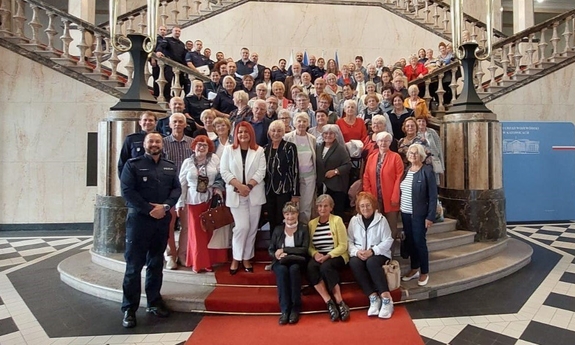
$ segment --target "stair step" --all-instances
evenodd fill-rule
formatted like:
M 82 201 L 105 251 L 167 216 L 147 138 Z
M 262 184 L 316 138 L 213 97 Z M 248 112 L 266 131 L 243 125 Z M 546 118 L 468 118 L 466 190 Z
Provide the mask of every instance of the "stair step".
M 554 62 L 550 62 L 544 61 L 545 62 L 540 62 L 535 64 L 535 65 L 537 68 L 546 69 L 556 64 Z
M 212 285 L 216 284 L 214 273 L 205 273 L 197 274 L 193 273 L 191 268 L 182 266 L 179 266 L 177 270 L 170 270 L 164 269 L 163 276 L 164 281 L 189 284 L 194 285 Z M 122 274 L 125 270 L 125 261 L 122 253 L 114 254 L 107 254 L 106 256 L 98 254 L 90 250 L 91 257 L 91 261 L 97 265 Z M 141 276 L 145 277 L 145 272 L 143 271 Z
M 38 50 L 34 52 L 46 58 L 56 58 L 61 56 L 61 54 L 59 52 L 46 50 Z
M 51 60 L 61 65 L 68 67 L 77 65 L 77 60 L 71 58 L 61 57 L 52 57 Z
M 531 76 L 523 73 L 516 74 L 518 73 L 514 74 L 512 78 L 513 78 L 514 81 L 521 81 L 526 79 L 530 77 Z
M 475 238 L 475 233 L 470 231 L 458 230 L 454 230 L 454 231 L 435 233 L 427 235 L 427 243 L 429 252 L 439 251 L 445 249 L 473 243 Z
M 122 302 L 122 291 L 123 273 L 117 272 L 98 265 L 92 262 L 88 252 L 83 252 L 72 256 L 64 260 L 58 265 L 58 270 L 62 281 L 68 285 L 82 292 L 104 299 L 118 302 Z M 211 286 L 194 285 L 193 287 L 188 284 L 171 282 L 164 280 L 161 291 L 163 298 L 170 309 L 175 311 L 186 312 L 193 310 L 205 310 L 204 300 L 215 289 Z M 145 294 L 141 294 L 140 307 L 146 307 L 146 299 Z M 142 279 L 142 291 L 144 291 L 144 279 Z
M 504 239 L 496 242 L 476 242 L 456 247 L 449 248 L 437 251 L 429 252 L 429 269 L 431 273 L 447 270 L 457 267 L 467 265 L 484 259 L 494 255 L 506 249 L 508 239 Z M 400 258 L 399 261 L 401 265 L 401 272 L 407 272 L 410 270 L 410 264 L 409 259 L 404 259 Z
M 115 88 L 117 89 L 117 90 L 124 93 L 127 93 L 130 87 L 128 86 L 120 86 Z
M 93 69 L 85 65 L 79 65 L 77 64 L 75 65 L 67 67 L 79 73 L 92 73 L 93 71 Z
M 109 79 L 107 80 L 101 80 L 102 83 L 107 85 L 111 87 L 123 87 L 124 85 L 124 83 L 116 79 Z
M 101 73 L 93 72 L 91 73 L 83 73 L 83 75 L 84 75 L 91 78 L 95 80 L 101 81 L 105 81 L 109 78 L 107 74 Z
M 517 271 L 531 262 L 531 256 L 533 251 L 532 247 L 525 243 L 515 239 L 509 239 L 505 249 L 497 254 L 490 257 L 474 263 L 431 274 L 428 285 L 424 287 L 419 287 L 416 281 L 402 282 L 405 294 L 401 299 L 428 299 L 467 290 L 500 279 Z

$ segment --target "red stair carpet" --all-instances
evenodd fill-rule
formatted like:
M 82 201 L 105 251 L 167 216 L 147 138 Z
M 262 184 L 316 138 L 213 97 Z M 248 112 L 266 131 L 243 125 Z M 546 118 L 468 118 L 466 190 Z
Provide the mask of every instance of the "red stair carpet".
M 185 344 L 190 345 L 201 345 L 205 344 L 214 345 L 269 345 L 320 344 L 339 345 L 368 344 L 413 345 L 424 345 L 424 343 L 404 306 L 395 306 L 395 311 L 392 318 L 384 320 L 376 317 L 367 317 L 366 310 L 352 311 L 350 320 L 346 322 L 331 322 L 327 314 L 302 315 L 298 324 L 281 326 L 278 325 L 278 316 L 230 316 L 212 315 L 204 317 Z

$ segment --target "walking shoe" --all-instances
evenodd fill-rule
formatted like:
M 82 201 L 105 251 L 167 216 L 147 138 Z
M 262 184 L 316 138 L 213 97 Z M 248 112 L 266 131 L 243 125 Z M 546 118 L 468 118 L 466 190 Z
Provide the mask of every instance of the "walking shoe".
M 416 273 L 410 276 L 407 275 L 403 277 L 402 278 L 401 280 L 405 282 L 409 281 L 413 279 L 419 278 L 420 274 L 420 273 L 418 270 Z
M 174 270 L 177 269 L 178 266 L 176 260 L 172 257 L 168 257 L 166 265 L 166 269 L 170 270 Z
M 381 300 L 379 296 L 375 295 L 370 295 L 369 297 L 370 305 L 368 310 L 367 313 L 368 316 L 376 316 L 378 315 L 381 308 Z
M 330 299 L 327 303 L 328 313 L 329 311 L 331 321 L 334 322 L 338 320 L 340 316 L 338 309 L 334 301 Z
M 340 316 L 341 321 L 346 321 L 349 319 L 350 315 L 350 310 L 348 306 L 346 305 L 344 301 L 341 301 L 338 306 L 339 310 Z
M 292 310 L 290 313 L 289 318 L 289 322 L 290 324 L 294 324 L 298 323 L 300 315 L 299 312 Z
M 265 264 L 264 270 L 267 271 L 271 271 L 272 269 L 272 264 L 267 264 L 266 266 Z
M 163 301 L 160 301 L 151 306 L 146 309 L 146 312 L 154 315 L 161 318 L 165 318 L 169 317 L 170 313 L 169 309 L 168 309 Z
M 130 310 L 126 310 L 124 313 L 124 316 L 122 322 L 123 327 L 127 328 L 131 328 L 135 327 L 137 323 L 136 320 L 136 314 L 134 311 Z
M 288 324 L 289 320 L 289 314 L 287 313 L 281 313 L 280 317 L 278 321 L 279 325 L 284 325 Z
M 391 317 L 393 313 L 394 309 L 393 302 L 390 298 L 382 298 L 382 302 L 378 317 L 380 318 L 387 319 Z

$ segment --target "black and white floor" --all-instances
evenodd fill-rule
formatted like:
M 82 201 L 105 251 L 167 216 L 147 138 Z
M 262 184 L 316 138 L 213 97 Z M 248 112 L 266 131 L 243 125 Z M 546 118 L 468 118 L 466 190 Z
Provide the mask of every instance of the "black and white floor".
M 65 258 L 91 247 L 91 235 L 86 232 L 0 232 L 0 344 L 181 344 L 187 339 L 203 316 L 189 313 L 175 313 L 168 319 L 161 320 L 146 315 L 142 309 L 138 311 L 138 328 L 126 330 L 122 327 L 119 304 L 87 295 L 73 289 L 61 282 L 56 267 Z M 531 263 L 513 275 L 478 288 L 439 298 L 407 304 L 408 309 L 423 339 L 426 344 L 494 344 L 537 344 L 568 345 L 575 344 L 575 230 L 575 223 L 542 225 L 510 225 L 508 234 L 529 243 L 534 249 Z

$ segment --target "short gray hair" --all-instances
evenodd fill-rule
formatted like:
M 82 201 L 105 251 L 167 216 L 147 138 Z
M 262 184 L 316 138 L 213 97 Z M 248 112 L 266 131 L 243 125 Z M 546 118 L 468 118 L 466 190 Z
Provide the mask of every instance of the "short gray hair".
M 383 131 L 378 133 L 377 133 L 376 137 L 376 141 L 383 140 L 389 137 L 389 139 L 393 139 L 393 137 L 389 132 Z
M 384 126 L 387 125 L 387 120 L 385 116 L 380 114 L 379 114 L 372 117 L 372 123 L 377 122 L 382 122 Z
M 322 203 L 327 201 L 329 205 L 333 208 L 335 205 L 335 203 L 333 199 L 330 195 L 326 194 L 321 194 L 323 195 L 318 196 L 316 200 L 316 206 Z
M 309 123 L 310 122 L 310 118 L 308 114 L 305 112 L 299 112 L 295 114 L 295 116 L 294 120 L 297 122 L 298 119 L 302 118 Z
M 425 160 L 427 157 L 424 146 L 420 144 L 416 143 L 409 146 L 408 150 L 412 148 L 416 148 L 421 160 L 421 162 L 425 162 Z

